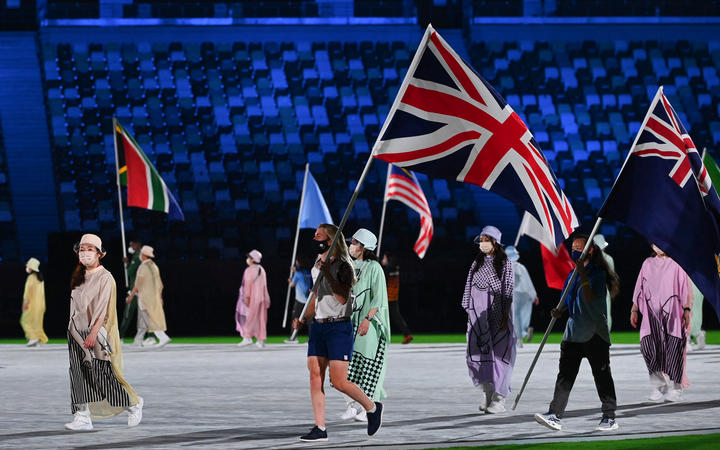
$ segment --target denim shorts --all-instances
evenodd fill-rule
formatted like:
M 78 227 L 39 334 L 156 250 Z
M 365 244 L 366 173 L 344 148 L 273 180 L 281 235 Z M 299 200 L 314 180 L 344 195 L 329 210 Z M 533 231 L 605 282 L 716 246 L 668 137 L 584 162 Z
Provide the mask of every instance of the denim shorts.
M 308 356 L 315 356 L 327 358 L 329 360 L 351 361 L 352 357 L 354 336 L 352 321 L 324 323 L 319 323 L 315 321 L 311 324 L 308 345 Z

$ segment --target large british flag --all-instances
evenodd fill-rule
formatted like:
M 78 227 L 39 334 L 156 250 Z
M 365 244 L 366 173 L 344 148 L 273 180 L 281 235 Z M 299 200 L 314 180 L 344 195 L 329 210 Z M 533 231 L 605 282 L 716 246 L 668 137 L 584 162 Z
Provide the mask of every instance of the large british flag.
M 434 176 L 475 184 L 504 197 L 532 215 L 541 225 L 552 241 L 558 243 L 564 240 L 577 225 L 577 219 L 536 141 L 523 121 L 494 89 L 462 59 L 432 27 L 428 27 L 373 149 L 375 157 L 396 165 Z
M 720 236 L 718 220 L 720 210 L 720 200 L 695 145 L 660 86 L 615 183 L 599 214 L 600 217 L 626 223 L 659 247 L 682 267 L 704 295 L 714 306 L 720 318 Z

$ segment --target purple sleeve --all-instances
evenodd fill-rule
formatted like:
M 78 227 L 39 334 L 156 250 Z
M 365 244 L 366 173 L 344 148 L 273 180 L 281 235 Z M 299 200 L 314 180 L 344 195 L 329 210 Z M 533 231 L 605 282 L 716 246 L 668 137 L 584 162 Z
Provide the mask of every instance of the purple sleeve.
M 463 309 L 468 310 L 470 306 L 470 301 L 472 281 L 473 271 L 477 263 L 473 262 L 467 276 L 465 287 L 462 300 L 461 305 Z

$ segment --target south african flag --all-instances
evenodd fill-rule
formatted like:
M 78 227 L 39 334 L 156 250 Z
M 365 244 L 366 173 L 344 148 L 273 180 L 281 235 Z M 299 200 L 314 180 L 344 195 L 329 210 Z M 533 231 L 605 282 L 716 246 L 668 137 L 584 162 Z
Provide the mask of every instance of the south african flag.
M 123 126 L 116 122 L 114 130 L 118 153 L 118 161 L 120 181 L 122 185 L 127 187 L 127 206 L 137 207 L 167 213 L 171 219 L 184 220 L 184 215 L 175 198 L 153 165 L 137 143 Z

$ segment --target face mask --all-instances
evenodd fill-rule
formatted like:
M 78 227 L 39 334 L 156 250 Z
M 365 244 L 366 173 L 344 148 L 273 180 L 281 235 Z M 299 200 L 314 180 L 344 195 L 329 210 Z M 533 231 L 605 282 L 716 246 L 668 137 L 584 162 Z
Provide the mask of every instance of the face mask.
M 90 251 L 83 251 L 79 252 L 79 262 L 86 266 L 90 266 L 94 265 L 97 260 L 98 257 L 96 252 Z
M 577 250 L 572 250 L 571 255 L 572 260 L 575 261 L 579 261 L 580 257 L 582 256 L 582 252 Z
M 26 266 L 26 270 L 27 274 L 31 274 L 32 273 L 32 269 L 31 269 L 27 267 Z
M 127 252 L 131 255 L 133 255 L 135 253 L 135 249 L 131 246 L 132 247 L 128 247 Z
M 493 249 L 494 245 L 490 242 L 480 242 L 479 245 L 480 250 L 485 254 L 489 254 Z
M 316 253 L 321 254 L 328 250 L 329 246 L 326 241 L 321 241 L 313 240 L 313 247 Z
M 362 250 L 359 245 L 353 244 L 352 243 L 349 247 L 349 252 L 351 257 L 356 258 L 356 259 L 360 257 L 362 253 Z
M 653 252 L 654 250 L 657 255 L 664 255 L 665 253 L 659 248 L 656 245 L 652 244 L 652 246 Z

